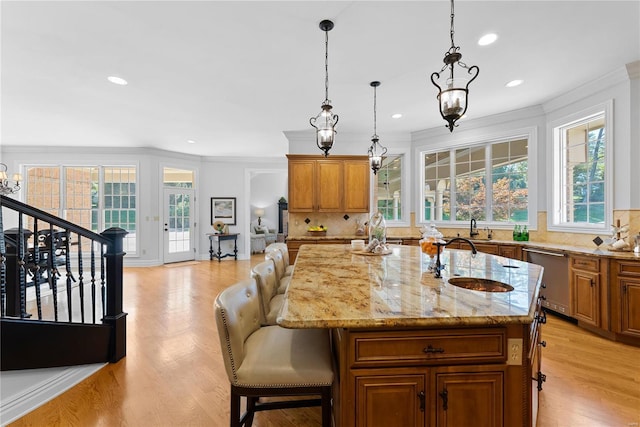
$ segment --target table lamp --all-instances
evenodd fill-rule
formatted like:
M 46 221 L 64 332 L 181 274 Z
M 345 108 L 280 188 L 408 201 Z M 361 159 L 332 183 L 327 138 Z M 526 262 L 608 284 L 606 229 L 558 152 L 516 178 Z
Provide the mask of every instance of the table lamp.
M 264 209 L 260 208 L 259 208 L 255 210 L 256 217 L 257 215 L 258 217 L 258 224 L 260 227 L 261 223 L 261 216 L 263 216 L 265 212 Z

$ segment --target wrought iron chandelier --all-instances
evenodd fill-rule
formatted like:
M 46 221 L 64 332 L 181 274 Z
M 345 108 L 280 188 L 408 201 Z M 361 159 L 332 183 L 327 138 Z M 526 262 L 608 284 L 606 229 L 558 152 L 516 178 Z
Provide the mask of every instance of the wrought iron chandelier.
M 13 173 L 12 179 L 14 182 L 13 186 L 9 181 L 7 172 L 8 168 L 6 164 L 0 162 L 0 194 L 5 195 L 11 194 L 15 193 L 20 190 L 20 182 L 22 179 L 21 174 L 17 173 Z
M 387 149 L 379 143 L 379 138 L 377 134 L 377 119 L 376 121 L 377 113 L 376 109 L 377 101 L 377 95 L 376 91 L 378 86 L 380 85 L 380 81 L 374 81 L 369 84 L 374 88 L 374 107 L 373 112 L 374 122 L 374 133 L 372 137 L 372 143 L 368 150 L 368 154 L 369 158 L 370 166 L 373 171 L 374 175 L 378 173 L 376 172 L 381 168 L 383 156 L 387 153 Z
M 317 116 L 310 118 L 310 124 L 316 129 L 317 139 L 317 145 L 324 153 L 325 157 L 328 156 L 329 152 L 333 145 L 336 132 L 335 127 L 339 119 L 338 115 L 332 113 L 332 106 L 328 96 L 328 87 L 329 83 L 328 72 L 328 32 L 334 27 L 334 23 L 329 20 L 322 20 L 319 25 L 320 29 L 325 32 L 325 99 L 321 106 L 321 111 Z
M 468 104 L 468 89 L 469 85 L 478 75 L 479 71 L 479 67 L 475 66 L 468 67 L 465 63 L 461 62 L 462 55 L 459 51 L 460 47 L 455 45 L 454 40 L 454 0 L 451 0 L 451 24 L 450 29 L 451 45 L 450 49 L 446 52 L 443 61 L 445 64 L 439 72 L 435 72 L 431 74 L 431 81 L 439 90 L 438 96 L 440 113 L 444 120 L 448 122 L 447 126 L 452 133 L 454 127 L 459 126 L 456 123 L 466 112 Z M 456 64 L 461 68 L 466 70 L 471 77 L 468 81 L 466 78 L 458 78 L 454 79 L 454 67 Z M 445 83 L 446 85 L 444 89 L 436 83 L 436 79 L 440 79 L 440 74 L 449 67 L 449 76 Z

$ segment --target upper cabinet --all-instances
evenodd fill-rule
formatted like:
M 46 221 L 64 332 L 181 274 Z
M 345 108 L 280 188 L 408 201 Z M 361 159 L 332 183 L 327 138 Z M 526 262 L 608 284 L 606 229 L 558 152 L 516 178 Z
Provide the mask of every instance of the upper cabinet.
M 370 170 L 367 156 L 337 156 L 333 155 L 328 158 L 310 155 L 287 155 L 289 162 L 288 172 L 289 186 L 289 212 L 350 212 L 354 213 L 369 212 L 370 184 Z

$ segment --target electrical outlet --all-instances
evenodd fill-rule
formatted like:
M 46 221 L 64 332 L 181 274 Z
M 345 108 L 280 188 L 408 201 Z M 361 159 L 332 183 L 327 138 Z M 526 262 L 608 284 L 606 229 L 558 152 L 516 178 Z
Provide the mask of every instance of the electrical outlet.
M 508 346 L 508 354 L 507 365 L 522 365 L 523 341 L 522 339 L 509 338 L 507 346 Z

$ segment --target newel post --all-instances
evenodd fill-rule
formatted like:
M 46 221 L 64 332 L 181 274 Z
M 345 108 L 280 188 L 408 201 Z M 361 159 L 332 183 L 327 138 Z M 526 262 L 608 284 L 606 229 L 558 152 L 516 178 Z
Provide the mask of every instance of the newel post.
M 129 233 L 122 228 L 112 227 L 102 232 L 101 235 L 109 240 L 104 256 L 106 260 L 106 314 L 103 319 L 103 323 L 110 325 L 112 329 L 110 347 L 110 362 L 114 363 L 126 356 L 126 319 L 127 313 L 123 312 L 123 260 L 125 253 L 123 250 L 123 242 L 124 236 Z

